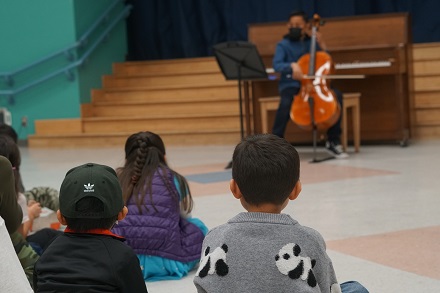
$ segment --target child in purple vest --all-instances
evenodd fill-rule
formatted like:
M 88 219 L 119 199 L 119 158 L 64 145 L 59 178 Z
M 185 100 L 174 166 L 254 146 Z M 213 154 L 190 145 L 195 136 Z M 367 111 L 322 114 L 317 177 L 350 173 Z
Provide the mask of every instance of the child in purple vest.
M 127 244 L 133 248 L 140 261 L 144 279 L 148 281 L 179 279 L 184 276 L 197 265 L 200 259 L 202 242 L 208 229 L 200 220 L 191 217 L 190 213 L 193 205 L 191 194 L 185 178 L 168 167 L 165 157 L 165 146 L 160 136 L 151 132 L 139 132 L 128 137 L 125 146 L 125 165 L 116 170 L 122 187 L 125 203 L 129 210 L 126 219 L 114 226 L 113 231 L 126 238 Z

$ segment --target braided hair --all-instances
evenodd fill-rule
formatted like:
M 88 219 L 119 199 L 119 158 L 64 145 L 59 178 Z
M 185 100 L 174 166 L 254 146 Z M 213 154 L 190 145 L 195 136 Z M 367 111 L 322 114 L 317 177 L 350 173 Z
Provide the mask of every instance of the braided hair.
M 153 199 L 152 185 L 153 175 L 158 172 L 170 194 L 172 195 L 176 202 L 176 207 L 179 207 L 179 193 L 172 187 L 172 183 L 167 176 L 169 170 L 173 173 L 180 185 L 180 193 L 182 196 L 182 207 L 188 214 L 192 208 L 192 200 L 187 183 L 184 177 L 169 168 L 165 159 L 165 147 L 163 142 L 159 135 L 148 131 L 135 133 L 128 137 L 125 146 L 125 165 L 117 169 L 118 177 L 122 188 L 125 204 L 133 197 L 140 213 L 142 213 L 142 207 L 148 210 L 143 204 L 146 195 L 148 196 L 151 204 L 156 212 L 157 212 Z

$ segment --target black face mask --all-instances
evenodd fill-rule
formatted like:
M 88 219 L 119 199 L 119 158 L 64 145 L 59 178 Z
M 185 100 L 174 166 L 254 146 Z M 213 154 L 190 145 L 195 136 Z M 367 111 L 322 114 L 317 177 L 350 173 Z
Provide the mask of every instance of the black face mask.
M 296 41 L 300 40 L 302 34 L 302 30 L 301 28 L 293 27 L 291 28 L 289 28 L 289 34 L 286 36 L 292 41 Z

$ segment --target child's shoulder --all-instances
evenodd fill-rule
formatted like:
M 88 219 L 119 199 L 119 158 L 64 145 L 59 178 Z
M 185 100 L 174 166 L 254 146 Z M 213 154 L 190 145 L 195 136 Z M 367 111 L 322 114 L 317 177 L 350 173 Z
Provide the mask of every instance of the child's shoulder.
M 116 235 L 88 234 L 67 234 L 68 240 L 58 244 L 58 249 L 63 248 L 69 248 L 75 247 L 81 250 L 86 254 L 90 254 L 92 256 L 97 256 L 108 257 L 113 262 L 126 262 L 131 258 L 135 256 L 135 254 L 129 246 L 125 244 L 125 239 Z
M 229 223 L 225 223 L 210 229 L 206 235 L 205 234 L 204 242 L 207 243 L 214 241 L 218 241 L 225 238 L 228 233 L 231 229 L 230 225 Z
M 98 234 L 90 233 L 81 233 L 65 232 L 56 238 L 51 246 L 62 248 L 63 247 L 69 247 L 74 246 L 79 248 L 83 247 L 85 249 L 89 248 L 92 249 L 99 249 L 104 247 L 107 249 L 126 250 L 131 251 L 131 249 L 124 243 L 125 239 L 117 235 Z
M 241 241 L 240 239 L 244 237 L 253 237 L 254 234 L 258 234 L 260 239 L 266 237 L 268 237 L 277 242 L 281 239 L 289 239 L 298 237 L 302 239 L 305 243 L 318 249 L 325 249 L 325 242 L 323 236 L 316 229 L 302 225 L 287 215 L 282 214 L 278 216 L 280 220 L 272 221 L 263 221 L 259 222 L 254 219 L 251 221 L 242 221 L 244 217 L 249 218 L 249 215 L 254 216 L 248 213 L 242 213 L 232 218 L 227 222 L 215 227 L 210 230 L 205 237 L 204 244 L 208 245 L 213 244 L 222 243 L 226 240 Z

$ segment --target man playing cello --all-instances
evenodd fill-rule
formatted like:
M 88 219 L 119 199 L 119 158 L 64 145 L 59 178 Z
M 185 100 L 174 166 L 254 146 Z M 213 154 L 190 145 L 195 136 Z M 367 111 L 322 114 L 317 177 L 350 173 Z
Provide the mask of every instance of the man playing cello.
M 309 53 L 311 41 L 310 38 L 310 31 L 307 25 L 307 17 L 303 11 L 296 11 L 289 15 L 287 26 L 290 32 L 277 44 L 273 62 L 273 67 L 276 72 L 280 72 L 279 90 L 281 99 L 276 115 L 272 131 L 272 133 L 280 137 L 284 137 L 286 126 L 290 118 L 290 112 L 293 99 L 299 92 L 301 88 L 300 80 L 303 78 L 303 73 L 300 67 L 297 63 L 298 59 L 305 54 Z M 348 154 L 343 151 L 340 141 L 341 129 L 341 115 L 336 123 L 327 130 L 326 151 L 337 159 L 347 158 Z M 316 32 L 316 39 L 318 49 L 326 50 L 326 46 L 320 33 Z M 333 89 L 339 102 L 342 108 L 342 94 L 338 91 Z

